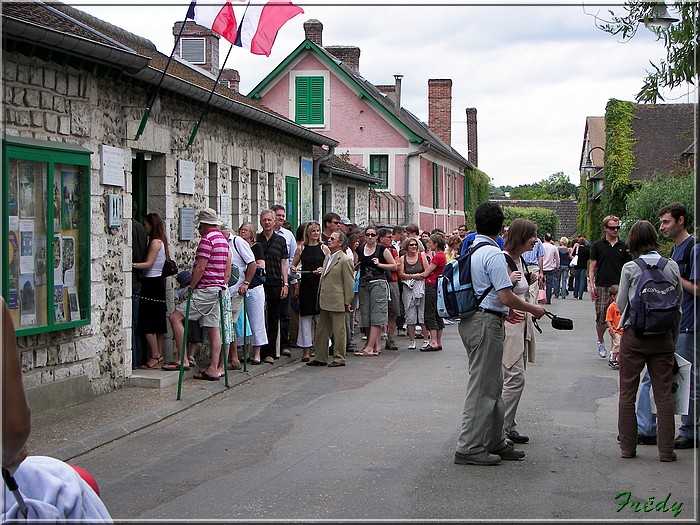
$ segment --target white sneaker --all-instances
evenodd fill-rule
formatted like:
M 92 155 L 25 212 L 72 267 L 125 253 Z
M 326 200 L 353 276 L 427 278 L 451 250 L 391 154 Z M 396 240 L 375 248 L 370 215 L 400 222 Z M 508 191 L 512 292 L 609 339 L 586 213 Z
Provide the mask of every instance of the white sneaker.
M 410 342 L 408 346 L 408 349 L 416 349 L 416 345 L 415 340 L 414 340 Z
M 422 347 L 423 349 L 431 347 L 430 346 L 430 344 L 429 340 L 425 340 Z
M 598 353 L 601 359 L 606 359 L 607 357 L 607 351 L 604 342 L 598 341 L 597 340 L 597 345 Z

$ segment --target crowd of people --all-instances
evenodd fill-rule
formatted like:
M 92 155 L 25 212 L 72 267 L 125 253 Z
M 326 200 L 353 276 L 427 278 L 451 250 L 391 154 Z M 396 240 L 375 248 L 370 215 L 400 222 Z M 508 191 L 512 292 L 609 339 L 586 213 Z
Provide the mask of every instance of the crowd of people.
M 178 353 L 182 347 L 187 292 L 192 294 L 188 318 L 196 343 L 199 324 L 209 334 L 211 363 L 193 377 L 218 381 L 226 365 L 233 370 L 241 369 L 239 350 L 246 339 L 249 364 L 273 363 L 293 346 L 301 348 L 306 366 L 345 366 L 347 353 L 364 357 L 399 348 L 398 337 L 405 337 L 405 350 L 441 351 L 443 326 L 459 321 L 441 318 L 437 312 L 437 280 L 446 264 L 480 242 L 491 246 L 474 254 L 474 290 L 488 291 L 476 315 L 461 321 L 458 330 L 469 355 L 470 378 L 455 462 L 488 465 L 524 456 L 513 445 L 530 441 L 517 428 L 516 413 L 524 389 L 526 365 L 535 361 L 535 325 L 553 299 L 582 299 L 587 291 L 595 307 L 596 350 L 621 377 L 619 437 L 624 457 L 633 457 L 636 444 L 656 443 L 657 422 L 649 408 L 649 392 L 652 385 L 658 409 L 659 447 L 661 461 L 672 461 L 674 449 L 695 445 L 696 435 L 692 411 L 674 442 L 669 423 L 668 370 L 674 350 L 694 361 L 691 339 L 697 323 L 689 307 L 697 294 L 697 249 L 688 257 L 687 211 L 678 203 L 659 211 L 663 234 L 677 244 L 667 268 L 685 302 L 679 337 L 664 337 L 651 352 L 648 342 L 626 329 L 631 292 L 640 273 L 629 270 L 633 256 L 658 261 L 657 234 L 652 225 L 641 220 L 630 229 L 629 246 L 619 238 L 619 218 L 610 215 L 603 222 L 604 236 L 591 244 L 582 234 L 573 240 L 546 232 L 540 239 L 537 224 L 521 218 L 505 225 L 499 204 L 483 203 L 475 211 L 476 232 L 462 225 L 448 234 L 442 230 L 422 231 L 415 225 L 361 228 L 331 211 L 319 222 L 304 222 L 292 234 L 282 205 L 261 212 L 259 230 L 251 223 L 243 223 L 235 236 L 210 208 L 199 211 L 195 223 L 202 236 L 178 306 L 169 316 Z M 145 336 L 150 355 L 140 367 L 153 369 L 163 362 L 162 338 L 165 332 L 164 287 L 158 275 L 169 253 L 161 218 L 151 213 L 143 221 L 149 241 L 141 262 L 134 262 L 134 269 L 142 271 L 138 333 Z M 640 373 L 646 365 L 637 411 L 635 405 Z M 180 370 L 180 359 L 161 365 L 164 370 Z M 195 353 L 189 349 L 185 370 L 196 364 Z M 221 344 L 227 349 L 228 364 L 221 359 Z M 499 377 L 487 387 L 478 380 Z M 352 337 L 360 329 L 362 348 Z M 611 351 L 606 348 L 605 333 L 610 335 Z M 636 413 L 639 429 L 631 427 Z

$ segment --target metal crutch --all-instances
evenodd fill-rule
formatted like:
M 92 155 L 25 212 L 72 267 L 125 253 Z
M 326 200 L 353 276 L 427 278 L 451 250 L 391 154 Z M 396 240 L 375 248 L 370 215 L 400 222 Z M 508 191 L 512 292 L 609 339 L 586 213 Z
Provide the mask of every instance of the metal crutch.
M 224 366 L 224 370 L 225 386 L 228 387 L 229 386 L 228 375 L 228 366 L 226 350 L 226 346 L 229 346 L 224 342 L 225 320 L 224 316 L 223 295 L 224 290 L 220 290 L 219 293 L 220 317 L 220 331 L 222 340 L 221 357 L 223 361 Z M 226 293 L 228 293 L 228 289 L 226 289 Z
M 27 519 L 28 513 L 28 508 L 20 492 L 16 481 L 8 469 L 2 466 L 2 476 L 5 483 L 13 495 L 19 507 L 19 511 L 21 516 L 25 519 Z
M 184 322 L 184 330 L 181 353 L 179 377 L 177 395 L 177 400 L 181 400 L 181 392 L 184 374 L 184 362 L 186 358 L 186 351 L 188 332 L 190 305 L 191 296 L 193 289 L 188 286 L 187 295 L 186 312 Z

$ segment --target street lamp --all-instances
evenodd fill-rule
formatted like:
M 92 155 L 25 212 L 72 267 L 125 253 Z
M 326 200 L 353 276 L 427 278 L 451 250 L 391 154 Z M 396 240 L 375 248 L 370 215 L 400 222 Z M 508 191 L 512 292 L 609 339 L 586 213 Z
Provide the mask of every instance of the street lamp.
M 604 148 L 596 146 L 590 149 L 587 153 L 586 159 L 585 159 L 583 165 L 582 163 L 581 169 L 585 172 L 588 177 L 594 172 L 595 168 L 592 158 L 592 151 L 596 150 L 596 149 L 600 150 L 604 152 Z
M 653 5 L 651 12 L 651 16 L 643 18 L 642 21 L 647 29 L 654 31 L 655 30 L 666 30 L 674 23 L 680 20 L 674 17 L 669 14 L 666 5 L 663 3 Z

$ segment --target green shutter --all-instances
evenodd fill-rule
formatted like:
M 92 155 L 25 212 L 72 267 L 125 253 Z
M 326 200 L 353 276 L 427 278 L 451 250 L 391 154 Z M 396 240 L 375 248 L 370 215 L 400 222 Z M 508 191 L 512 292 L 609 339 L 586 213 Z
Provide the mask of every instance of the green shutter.
M 323 77 L 298 77 L 295 79 L 296 101 L 296 108 L 295 112 L 296 118 L 296 122 L 302 124 L 324 124 L 324 81 Z

